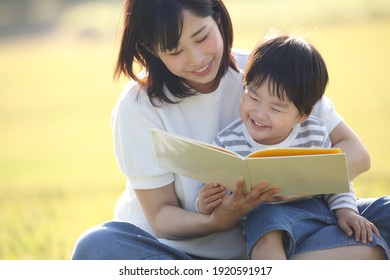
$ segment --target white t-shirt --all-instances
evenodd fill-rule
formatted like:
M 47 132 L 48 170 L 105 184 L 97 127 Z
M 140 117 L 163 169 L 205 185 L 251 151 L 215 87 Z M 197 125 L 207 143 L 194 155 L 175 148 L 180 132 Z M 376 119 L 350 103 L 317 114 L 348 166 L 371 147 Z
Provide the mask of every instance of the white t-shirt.
M 116 206 L 114 220 L 127 221 L 154 235 L 144 215 L 133 189 L 151 189 L 161 187 L 175 181 L 175 190 L 182 208 L 195 212 L 195 203 L 201 183 L 183 176 L 178 175 L 159 168 L 154 152 L 151 137 L 151 128 L 156 127 L 177 134 L 210 143 L 223 128 L 239 117 L 239 102 L 243 92 L 242 81 L 242 74 L 230 69 L 221 81 L 219 87 L 214 92 L 207 94 L 201 94 L 183 99 L 179 104 L 162 104 L 156 108 L 151 104 L 145 90 L 139 88 L 137 84 L 132 81 L 126 86 L 113 110 L 112 119 L 115 153 L 118 164 L 122 172 L 126 177 L 126 189 L 119 199 Z M 245 241 L 240 226 L 237 225 L 231 229 L 199 238 L 180 240 L 158 239 L 162 242 L 186 253 L 206 258 L 225 259 L 246 259 Z M 330 132 L 342 119 L 335 111 L 332 103 L 327 98 L 323 98 L 316 106 L 313 114 L 326 122 Z M 244 54 L 235 54 L 239 57 L 238 61 L 246 61 Z

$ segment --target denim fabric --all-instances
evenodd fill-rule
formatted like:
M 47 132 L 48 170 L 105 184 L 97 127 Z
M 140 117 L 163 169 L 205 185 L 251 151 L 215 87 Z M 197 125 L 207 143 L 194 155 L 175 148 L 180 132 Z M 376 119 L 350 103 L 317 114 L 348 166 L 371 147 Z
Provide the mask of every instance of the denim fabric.
M 247 250 L 249 254 L 257 240 L 267 233 L 274 230 L 284 230 L 287 234 L 287 238 L 285 243 L 285 247 L 287 258 L 291 258 L 295 254 L 347 245 L 354 245 L 360 243 L 349 237 L 339 228 L 336 217 L 332 213 L 324 200 L 320 198 L 313 198 L 304 200 L 280 204 L 263 204 L 258 206 L 248 214 L 244 228 L 244 232 L 247 239 Z M 365 217 L 376 225 L 380 231 L 381 236 L 378 239 L 375 235 L 373 242 L 366 244 L 369 246 L 379 245 L 384 249 L 389 259 L 390 257 L 389 245 L 390 241 L 390 196 L 372 199 L 358 199 L 358 208 L 361 215 Z
M 75 246 L 72 258 L 74 260 L 189 260 L 193 258 L 160 242 L 154 237 L 148 233 L 129 223 L 125 222 L 111 221 L 92 228 L 84 233 L 78 240 Z
M 289 258 L 294 254 L 346 245 L 357 244 L 354 239 L 349 237 L 340 229 L 334 216 L 330 211 L 326 203 L 321 199 L 310 199 L 290 203 L 274 205 L 260 205 L 248 215 L 245 225 L 245 233 L 248 240 L 247 247 L 249 253 L 254 243 L 265 233 L 276 229 L 287 230 L 289 239 L 286 245 L 286 251 Z M 72 259 L 77 260 L 189 260 L 197 258 L 163 244 L 151 235 L 135 226 L 126 222 L 111 221 L 90 229 L 81 235 L 75 246 Z M 390 241 L 390 196 L 373 199 L 358 199 L 358 206 L 360 213 L 369 220 L 376 224 L 381 234 L 380 238 L 375 238 L 369 246 L 378 245 L 382 246 L 390 259 L 389 245 Z

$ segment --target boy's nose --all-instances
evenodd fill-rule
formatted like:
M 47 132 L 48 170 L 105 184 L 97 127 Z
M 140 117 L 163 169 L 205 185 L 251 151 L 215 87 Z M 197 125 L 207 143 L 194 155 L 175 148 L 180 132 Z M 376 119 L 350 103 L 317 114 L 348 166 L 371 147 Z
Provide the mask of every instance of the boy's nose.
M 268 115 L 266 111 L 260 108 L 259 107 L 256 111 L 255 115 L 258 120 L 261 121 L 259 120 L 264 120 L 268 119 Z

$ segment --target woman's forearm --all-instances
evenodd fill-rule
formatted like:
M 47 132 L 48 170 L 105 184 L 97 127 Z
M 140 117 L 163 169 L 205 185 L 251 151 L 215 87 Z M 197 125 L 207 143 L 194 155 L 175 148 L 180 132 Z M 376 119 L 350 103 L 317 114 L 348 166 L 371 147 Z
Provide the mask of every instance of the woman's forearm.
M 343 121 L 335 128 L 334 128 L 330 135 L 333 146 L 341 148 L 347 157 L 347 162 L 349 174 L 349 179 L 352 180 L 361 174 L 369 170 L 371 163 L 369 152 L 363 143 L 355 132 Z
M 239 220 L 258 204 L 264 202 L 272 202 L 277 201 L 274 195 L 280 190 L 276 188 L 268 189 L 268 183 L 261 183 L 253 189 L 247 194 L 243 194 L 244 180 L 238 179 L 233 194 L 224 197 L 221 204 L 216 207 L 210 215 L 206 215 L 195 212 L 191 212 L 181 208 L 174 189 L 173 183 L 161 188 L 142 190 L 135 190 L 137 196 L 143 208 L 146 217 L 156 236 L 168 239 L 182 239 L 200 237 L 228 229 L 236 225 Z
M 181 208 L 172 184 L 163 187 L 155 189 L 141 190 L 135 190 L 135 191 L 144 211 L 146 217 L 154 233 L 157 237 L 169 239 L 180 239 L 200 237 L 205 236 L 230 227 L 234 225 L 237 221 L 237 220 L 220 221 L 209 215 L 189 211 Z
M 206 215 L 195 212 L 191 212 L 175 206 L 166 206 L 160 212 L 158 217 L 156 217 L 153 228 L 156 235 L 161 238 L 172 239 L 181 239 L 201 237 L 226 229 L 230 227 L 223 228 L 217 224 L 215 220 L 212 219 L 210 215 Z M 232 227 L 236 222 L 231 222 Z

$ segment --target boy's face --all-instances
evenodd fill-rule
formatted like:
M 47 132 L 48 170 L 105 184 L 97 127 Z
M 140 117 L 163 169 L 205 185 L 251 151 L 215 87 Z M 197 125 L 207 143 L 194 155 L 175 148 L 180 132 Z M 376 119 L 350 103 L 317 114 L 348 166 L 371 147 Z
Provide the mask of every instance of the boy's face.
M 285 97 L 283 99 L 279 99 L 277 95 L 270 92 L 269 82 L 267 80 L 259 87 L 246 86 L 240 105 L 240 116 L 244 123 L 249 133 L 254 140 L 260 144 L 269 145 L 279 144 L 288 137 L 295 124 L 304 122 L 308 117 L 300 114 L 294 104 Z

